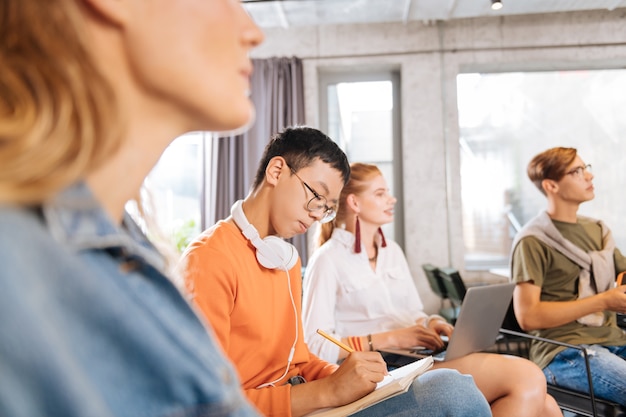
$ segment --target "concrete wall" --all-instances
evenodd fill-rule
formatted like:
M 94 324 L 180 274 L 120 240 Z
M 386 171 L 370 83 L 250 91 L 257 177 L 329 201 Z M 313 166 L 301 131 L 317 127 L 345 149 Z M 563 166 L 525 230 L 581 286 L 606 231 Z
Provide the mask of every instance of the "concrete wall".
M 439 307 L 439 300 L 431 294 L 421 268 L 421 263 L 428 262 L 442 266 L 450 265 L 459 269 L 467 282 L 499 279 L 487 272 L 465 271 L 461 216 L 458 133 L 455 76 L 461 72 L 492 72 L 501 71 L 623 67 L 626 62 L 626 9 L 603 11 L 472 19 L 448 22 L 397 24 L 342 25 L 266 30 L 266 41 L 252 54 L 255 58 L 296 55 L 304 60 L 307 124 L 318 127 L 318 71 L 369 68 L 391 68 L 400 70 L 402 89 L 402 133 L 405 228 L 405 250 L 419 290 L 430 313 Z

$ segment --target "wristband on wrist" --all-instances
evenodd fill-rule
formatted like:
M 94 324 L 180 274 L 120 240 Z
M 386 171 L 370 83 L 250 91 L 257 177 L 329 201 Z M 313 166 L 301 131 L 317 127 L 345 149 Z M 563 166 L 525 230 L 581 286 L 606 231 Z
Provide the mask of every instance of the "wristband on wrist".
M 373 346 L 372 338 L 371 334 L 368 334 L 367 336 L 369 348 L 370 351 L 374 351 Z

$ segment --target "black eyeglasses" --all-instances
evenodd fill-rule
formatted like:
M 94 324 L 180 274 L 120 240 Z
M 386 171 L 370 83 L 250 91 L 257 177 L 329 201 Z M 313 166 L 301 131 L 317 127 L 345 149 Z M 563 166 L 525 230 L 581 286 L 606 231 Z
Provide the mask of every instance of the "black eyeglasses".
M 321 223 L 327 223 L 333 220 L 336 216 L 336 208 L 327 206 L 327 201 L 325 197 L 319 194 L 311 187 L 304 181 L 300 178 L 293 168 L 289 167 L 291 171 L 300 181 L 314 196 L 307 202 L 306 209 L 310 212 L 322 212 L 322 218 L 318 221 Z
M 576 178 L 579 179 L 584 179 L 584 173 L 587 171 L 591 172 L 591 168 L 592 168 L 591 164 L 586 164 L 588 165 L 584 165 L 576 167 L 567 172 L 566 175 L 572 175 Z

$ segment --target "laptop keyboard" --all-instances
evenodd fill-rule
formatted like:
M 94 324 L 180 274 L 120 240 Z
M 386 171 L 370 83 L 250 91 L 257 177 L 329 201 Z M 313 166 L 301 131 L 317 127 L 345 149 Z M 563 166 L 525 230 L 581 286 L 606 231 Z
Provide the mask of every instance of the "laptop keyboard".
M 422 355 L 429 356 L 433 356 L 433 358 L 437 358 L 438 356 L 442 357 L 445 356 L 445 350 L 447 349 L 448 345 L 448 341 L 444 339 L 444 346 L 441 348 L 434 350 L 421 347 L 419 347 L 416 349 L 412 350 L 412 353 Z

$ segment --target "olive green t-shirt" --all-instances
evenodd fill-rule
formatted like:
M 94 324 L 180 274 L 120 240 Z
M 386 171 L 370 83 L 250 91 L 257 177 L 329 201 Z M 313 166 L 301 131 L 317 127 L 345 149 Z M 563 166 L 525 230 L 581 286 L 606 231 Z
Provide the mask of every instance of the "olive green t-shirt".
M 535 237 L 529 236 L 520 240 L 513 253 L 512 274 L 514 282 L 518 283 L 530 281 L 541 288 L 541 301 L 569 301 L 578 299 L 578 284 L 581 268 L 562 254 L 547 245 Z M 609 346 L 617 346 L 626 345 L 626 333 L 617 326 L 614 312 L 604 311 L 604 325 L 599 327 L 587 326 L 574 321 L 558 327 L 531 331 L 529 333 L 542 337 L 573 344 L 599 344 Z M 553 223 L 563 237 L 585 251 L 597 251 L 602 249 L 602 231 L 600 225 L 586 219 L 579 219 L 577 223 L 568 223 L 553 220 Z M 548 365 L 557 353 L 566 348 L 545 342 L 532 341 L 530 351 L 530 359 L 542 368 Z M 626 271 L 626 259 L 617 248 L 614 253 L 615 271 Z

